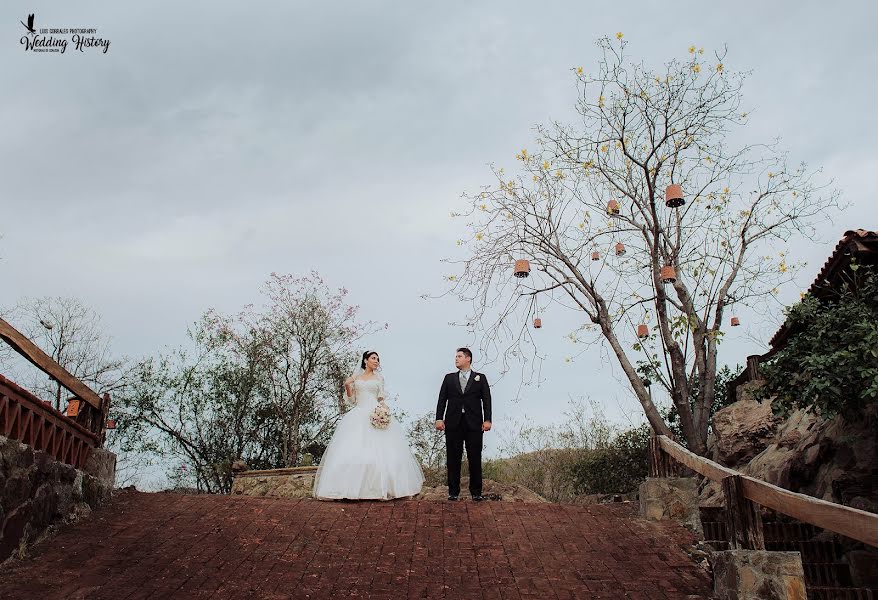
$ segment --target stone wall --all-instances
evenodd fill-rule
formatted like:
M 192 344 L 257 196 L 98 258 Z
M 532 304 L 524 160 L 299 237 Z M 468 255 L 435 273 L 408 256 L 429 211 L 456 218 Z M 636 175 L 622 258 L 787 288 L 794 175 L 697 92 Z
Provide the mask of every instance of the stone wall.
M 85 470 L 81 471 L 69 465 L 59 462 L 45 452 L 37 451 L 19 441 L 0 436 L 0 562 L 19 552 L 40 537 L 52 525 L 77 518 L 89 512 L 110 496 L 113 488 L 115 475 L 115 455 L 107 450 L 92 449 Z
M 231 495 L 243 495 L 263 497 L 306 498 L 311 497 L 314 481 L 314 476 L 317 470 L 317 466 L 306 466 L 257 471 L 242 471 L 236 472 L 231 491 Z

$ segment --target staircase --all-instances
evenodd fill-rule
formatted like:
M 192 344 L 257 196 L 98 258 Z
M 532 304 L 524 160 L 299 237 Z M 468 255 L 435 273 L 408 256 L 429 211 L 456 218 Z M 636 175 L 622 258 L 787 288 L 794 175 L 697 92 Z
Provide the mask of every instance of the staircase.
M 878 589 L 870 589 L 854 587 L 849 566 L 844 560 L 843 550 L 840 544 L 834 540 L 818 539 L 823 530 L 812 525 L 792 520 L 781 521 L 772 519 L 763 521 L 763 528 L 766 550 L 781 551 L 796 551 L 801 553 L 807 591 L 809 600 L 878 600 Z M 726 528 L 723 509 L 701 507 L 701 517 L 706 545 L 714 551 L 727 550 L 729 545 L 726 534 Z

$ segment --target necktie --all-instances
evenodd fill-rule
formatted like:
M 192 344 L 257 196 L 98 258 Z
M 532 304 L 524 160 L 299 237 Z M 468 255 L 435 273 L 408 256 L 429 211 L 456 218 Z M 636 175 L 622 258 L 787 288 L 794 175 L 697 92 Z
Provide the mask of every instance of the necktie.
M 467 373 L 461 370 L 460 372 L 459 370 L 459 376 L 461 389 L 462 393 L 464 391 L 466 387 L 467 377 Z M 462 406 L 462 411 L 461 409 L 462 414 L 465 413 L 465 409 Z

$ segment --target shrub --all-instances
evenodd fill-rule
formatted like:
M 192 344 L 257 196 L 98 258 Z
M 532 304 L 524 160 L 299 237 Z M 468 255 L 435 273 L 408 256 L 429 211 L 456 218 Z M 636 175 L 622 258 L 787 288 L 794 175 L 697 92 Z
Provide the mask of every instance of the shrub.
M 647 425 L 621 432 L 606 447 L 587 450 L 570 468 L 574 489 L 577 494 L 600 494 L 627 493 L 635 490 L 648 475 L 648 459 L 647 454 L 650 431 Z

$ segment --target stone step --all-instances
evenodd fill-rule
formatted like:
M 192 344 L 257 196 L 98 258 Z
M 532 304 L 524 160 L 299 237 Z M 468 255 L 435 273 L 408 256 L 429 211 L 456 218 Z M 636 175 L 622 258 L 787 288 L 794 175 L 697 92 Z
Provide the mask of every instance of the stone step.
M 830 587 L 814 586 L 809 586 L 807 591 L 809 600 L 878 600 L 878 590 L 859 588 Z
M 821 586 L 848 587 L 852 586 L 852 581 L 848 565 L 843 563 L 818 563 L 810 562 L 808 563 L 803 563 L 803 567 L 807 586 Z

